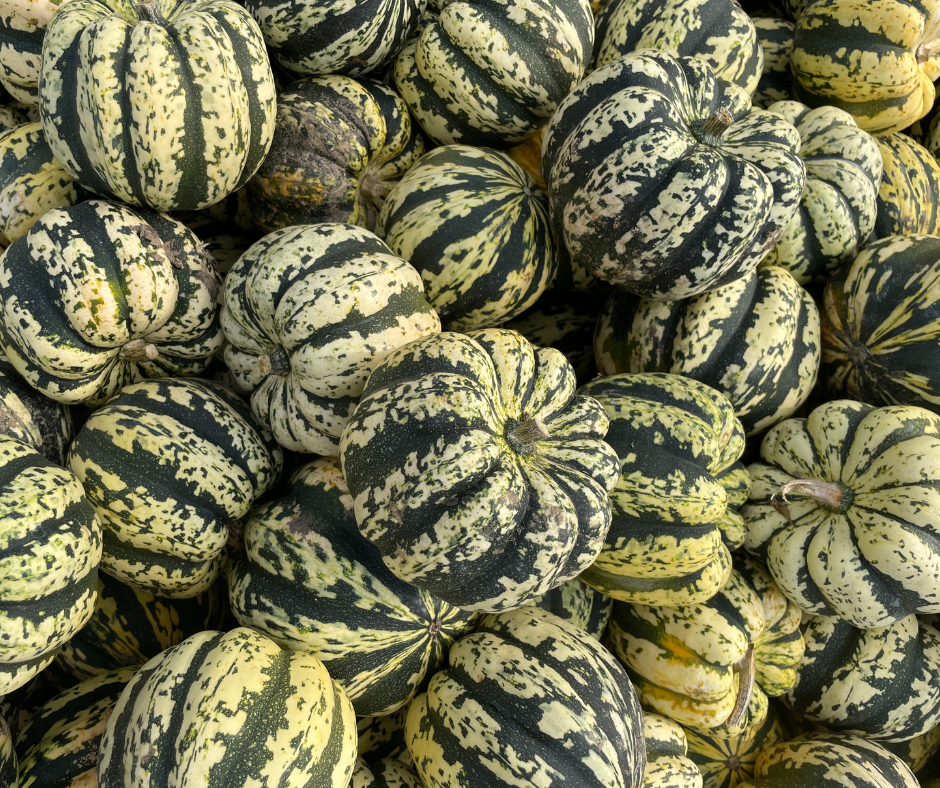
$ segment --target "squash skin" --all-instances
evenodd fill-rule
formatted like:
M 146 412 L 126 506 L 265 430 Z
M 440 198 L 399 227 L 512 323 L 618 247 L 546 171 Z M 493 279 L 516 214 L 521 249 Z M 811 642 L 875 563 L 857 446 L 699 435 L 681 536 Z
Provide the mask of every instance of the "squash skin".
M 696 764 L 687 757 L 687 741 L 685 732 L 680 725 L 658 714 L 644 712 L 644 737 L 646 745 L 647 765 L 642 788 L 703 788 L 703 777 Z
M 794 25 L 791 21 L 769 17 L 757 17 L 752 19 L 764 57 L 762 74 L 757 87 L 752 96 L 752 106 L 766 108 L 774 102 L 793 99 L 792 79 L 790 65 L 790 54 L 792 50 Z
M 613 600 L 590 587 L 577 577 L 538 597 L 530 603 L 572 623 L 595 639 L 600 641 L 607 628 L 613 608 Z
M 0 85 L 17 101 L 29 106 L 36 106 L 39 100 L 38 93 L 42 47 L 47 27 L 52 17 L 67 0 L 8 0 L 0 12 Z
M 13 744 L 13 737 L 9 726 L 4 718 L 0 715 L 0 787 L 5 788 L 18 788 L 17 781 L 17 759 Z
M 925 234 L 930 235 L 940 235 L 940 165 L 928 150 L 905 134 L 895 133 L 877 137 L 883 160 L 883 175 L 877 198 L 877 218 L 869 242 L 895 235 Z

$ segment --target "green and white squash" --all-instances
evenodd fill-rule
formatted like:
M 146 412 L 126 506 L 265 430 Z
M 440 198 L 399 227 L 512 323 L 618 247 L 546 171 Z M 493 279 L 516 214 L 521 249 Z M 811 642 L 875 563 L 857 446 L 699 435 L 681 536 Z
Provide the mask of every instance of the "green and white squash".
M 0 589 L 0 697 L 15 690 L 50 664 L 59 648 L 89 620 L 95 605 L 98 569 L 102 552 L 101 527 L 75 476 L 38 454 L 35 449 L 13 438 L 0 434 L 0 570 L 2 574 Z
M 417 774 L 413 768 L 396 759 L 385 759 L 369 765 L 360 757 L 357 761 L 349 788 L 424 788 Z
M 771 104 L 778 101 L 791 100 L 793 96 L 790 56 L 792 49 L 794 25 L 791 21 L 770 17 L 752 17 L 758 40 L 763 52 L 763 70 L 757 87 L 752 96 L 752 106 L 766 108 Z
M 291 82 L 279 95 L 273 145 L 247 187 L 250 206 L 259 227 L 269 232 L 293 225 L 323 222 L 349 222 L 373 231 L 386 195 L 423 154 L 425 145 L 400 96 L 378 81 L 333 75 Z M 356 4 L 357 12 L 365 4 Z
M 703 788 L 703 776 L 694 762 L 687 757 L 687 742 L 685 730 L 677 723 L 661 715 L 644 712 L 644 734 L 647 763 L 642 788 Z
M 548 200 L 525 171 L 501 152 L 449 144 L 426 153 L 394 188 L 381 211 L 376 231 L 395 254 L 410 262 L 421 274 L 429 303 L 439 315 L 444 329 L 463 332 L 499 325 L 515 317 L 534 304 L 556 276 L 559 254 L 549 218 Z
M 850 400 L 838 400 L 816 407 L 805 419 L 787 419 L 766 433 L 760 447 L 761 461 L 750 464 L 751 497 L 741 511 L 747 526 L 746 549 L 762 558 L 782 591 L 807 614 L 837 617 L 859 628 L 885 627 L 912 614 L 940 612 L 940 554 L 933 528 L 940 515 L 940 417 L 922 408 L 910 406 L 875 407 Z
M 800 155 L 806 168 L 806 179 L 798 211 L 762 264 L 785 267 L 802 286 L 811 281 L 822 281 L 842 265 L 852 260 L 874 230 L 877 214 L 877 199 L 882 177 L 882 155 L 877 141 L 868 133 L 857 127 L 851 115 L 835 107 L 822 107 L 812 110 L 796 101 L 782 101 L 769 105 L 768 110 L 784 117 L 796 127 L 801 137 Z
M 44 41 L 39 100 L 43 129 L 56 160 L 87 190 L 120 202 L 163 210 L 195 210 L 211 205 L 241 187 L 259 167 L 270 146 L 274 131 L 275 91 L 273 76 L 261 32 L 247 10 L 233 0 L 147 0 L 137 5 L 116 0 L 70 0 L 51 18 Z
M 536 598 L 531 604 L 546 610 L 564 620 L 568 621 L 597 640 L 601 640 L 611 616 L 613 605 L 613 600 L 592 588 L 576 577 Z
M 611 422 L 606 441 L 618 452 L 621 476 L 611 495 L 613 508 L 612 523 L 598 558 L 580 576 L 584 582 L 614 599 L 658 606 L 692 604 L 710 599 L 728 579 L 731 571 L 731 551 L 745 539 L 743 522 L 735 509 L 746 500 L 749 488 L 747 474 L 738 460 L 744 449 L 744 431 L 728 399 L 710 387 L 679 375 L 649 374 L 604 376 L 579 389 L 582 394 L 600 402 Z
M 902 759 L 915 774 L 922 783 L 926 782 L 918 772 L 929 770 L 932 763 L 937 762 L 937 755 L 940 750 L 940 725 L 913 738 L 900 742 L 890 742 L 878 740 L 884 747 Z
M 784 268 L 762 266 L 728 285 L 688 299 L 677 301 L 652 301 L 620 290 L 610 297 L 598 320 L 594 339 L 597 368 L 603 376 L 624 373 L 665 372 L 694 378 L 727 396 L 748 436 L 759 433 L 792 414 L 807 400 L 817 380 L 821 354 L 819 311 L 811 297 Z
M 653 49 L 664 51 L 677 57 L 696 57 L 709 65 L 717 77 L 740 86 L 750 95 L 756 91 L 763 69 L 763 53 L 754 23 L 735 0 L 609 0 L 596 16 L 593 66 L 599 67 L 638 50 Z
M 877 141 L 882 154 L 883 174 L 877 200 L 877 216 L 871 240 L 897 235 L 920 234 L 939 235 L 940 231 L 940 164 L 928 150 L 905 134 L 895 133 L 878 137 Z
M 0 714 L 0 788 L 18 788 L 17 767 L 17 762 L 11 730 L 5 719 Z
M 273 641 L 245 627 L 226 632 L 208 631 L 193 636 L 145 664 L 125 688 L 109 720 L 101 741 L 97 776 L 99 788 L 177 788 L 197 784 L 209 786 L 264 785 L 286 788 L 347 788 L 356 761 L 356 724 L 352 706 L 344 692 L 332 681 L 323 665 L 310 654 L 282 650 Z
M 258 227 L 249 205 L 246 185 L 219 202 L 202 210 L 178 212 L 170 215 L 186 225 L 197 237 L 202 245 L 201 249 L 212 258 L 219 273 L 224 276 L 239 258 L 251 245 L 262 237 L 263 233 Z
M 76 431 L 74 420 L 70 408 L 43 395 L 27 384 L 6 358 L 0 355 L 0 432 L 30 445 L 46 458 L 58 465 L 64 465 L 68 446 Z
M 104 526 L 103 570 L 127 584 L 162 597 L 187 598 L 206 591 L 218 575 L 229 533 L 228 523 L 244 516 L 254 502 L 276 482 L 283 464 L 283 453 L 270 434 L 254 424 L 247 406 L 230 391 L 219 385 L 199 380 L 169 379 L 130 385 L 92 414 L 70 446 L 68 462 Z
M 588 0 L 535 0 L 523 4 L 498 2 L 481 6 L 469 3 L 431 3 L 438 13 L 430 15 L 396 58 L 391 71 L 397 89 L 426 134 L 439 144 L 461 144 L 507 149 L 534 135 L 551 117 L 566 94 L 584 77 L 594 42 L 594 20 Z
M 399 580 L 384 565 L 378 550 L 358 532 L 353 506 L 337 458 L 321 458 L 296 470 L 289 493 L 254 509 L 244 526 L 245 556 L 232 564 L 227 573 L 232 610 L 239 623 L 260 631 L 285 648 L 308 652 L 319 658 L 350 699 L 358 716 L 386 715 L 404 706 L 418 691 L 422 683 L 444 664 L 450 644 L 474 628 L 479 614 L 463 612 Z
M 588 397 L 576 395 L 573 370 L 558 350 L 534 347 L 518 333 L 499 329 L 485 329 L 465 334 L 447 332 L 417 340 L 388 354 L 373 370 L 361 400 L 340 441 L 340 457 L 361 533 L 377 546 L 387 567 L 399 578 L 465 610 L 496 611 L 517 607 L 577 576 L 595 560 L 610 524 L 610 491 L 619 477 L 619 464 L 615 451 L 603 440 L 609 421 L 601 406 Z
M 394 254 L 375 234 L 350 224 L 324 223 L 286 228 L 266 235 L 243 255 L 226 277 L 221 322 L 228 343 L 223 356 L 240 389 L 251 393 L 251 408 L 259 422 L 272 431 L 279 444 L 295 451 L 335 456 L 342 431 L 361 394 L 375 359 L 394 348 L 440 331 L 440 319 L 428 304 L 418 271 Z
M 0 256 L 0 342 L 10 362 L 33 387 L 61 403 L 99 405 L 125 385 L 147 378 L 194 375 L 203 371 L 224 340 L 219 320 L 221 281 L 214 267 L 200 250 L 198 239 L 181 223 L 148 209 L 134 209 L 101 200 L 92 200 L 48 212 Z
M 30 122 L 39 122 L 38 109 L 34 108 L 28 108 L 24 105 L 10 101 L 5 103 L 0 103 L 0 131 L 5 131 Z
M 497 788 L 524 785 L 558 786 L 641 788 L 646 763 L 642 716 L 633 687 L 615 658 L 588 635 L 540 608 L 525 607 L 485 618 L 476 632 L 460 640 L 450 649 L 450 665 L 432 678 L 427 691 L 412 702 L 406 724 L 406 741 L 425 788 Z
M 916 405 L 940 412 L 940 238 L 933 236 L 905 235 L 885 238 L 871 244 L 849 265 L 842 268 L 827 282 L 823 296 L 821 381 L 829 397 L 845 396 L 875 405 Z
M 0 85 L 17 101 L 32 106 L 38 104 L 38 90 L 43 42 L 47 27 L 53 15 L 68 0 L 6 0 L 0 10 Z
M 543 144 L 543 170 L 548 188 L 552 222 L 575 262 L 600 278 L 649 299 L 664 300 L 687 298 L 730 283 L 757 266 L 796 212 L 806 173 L 799 155 L 800 135 L 786 119 L 751 106 L 748 93 L 736 85 L 717 78 L 707 64 L 695 58 L 676 58 L 662 51 L 635 52 L 596 70 L 566 97 L 548 125 Z
M 389 714 L 372 717 L 357 717 L 358 747 L 358 757 L 371 764 L 387 759 L 411 760 L 406 747 L 404 731 L 409 706 L 405 706 Z

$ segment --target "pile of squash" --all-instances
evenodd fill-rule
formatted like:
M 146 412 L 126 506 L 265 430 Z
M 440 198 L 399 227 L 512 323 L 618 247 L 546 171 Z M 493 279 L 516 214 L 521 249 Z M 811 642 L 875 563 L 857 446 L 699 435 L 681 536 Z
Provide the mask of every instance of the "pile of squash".
M 0 18 L 0 788 L 510 788 L 939 788 L 940 776 L 940 170 L 940 0 L 124 0 L 5 0 Z

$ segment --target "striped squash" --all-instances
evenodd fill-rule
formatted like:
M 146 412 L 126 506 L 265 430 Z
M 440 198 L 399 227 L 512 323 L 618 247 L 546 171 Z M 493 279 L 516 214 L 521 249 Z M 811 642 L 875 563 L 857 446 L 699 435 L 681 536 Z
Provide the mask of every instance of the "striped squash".
M 389 714 L 372 717 L 357 717 L 358 757 L 371 764 L 387 759 L 398 759 L 410 761 L 410 755 L 407 750 L 404 733 L 406 720 L 409 706 L 405 706 Z
M 634 53 L 597 69 L 566 97 L 548 125 L 543 144 L 543 164 L 553 224 L 575 262 L 602 279 L 645 297 L 659 300 L 687 298 L 730 283 L 757 265 L 796 212 L 806 174 L 798 153 L 799 133 L 784 118 L 752 107 L 747 92 L 736 85 L 717 78 L 707 64 L 695 58 L 676 58 L 664 52 L 649 50 Z
M 872 3 L 860 3 L 855 0 L 814 0 L 796 19 L 791 62 L 795 99 L 810 106 L 834 106 L 853 114 L 859 127 L 874 134 L 884 134 L 904 129 L 930 111 L 935 95 L 933 83 L 940 75 L 940 51 L 936 40 L 940 35 L 940 3 L 936 0 L 882 0 Z
M 187 598 L 206 591 L 218 575 L 229 531 L 226 523 L 244 516 L 252 504 L 274 484 L 281 470 L 284 455 L 269 433 L 256 426 L 243 402 L 222 386 L 199 380 L 167 379 L 130 385 L 92 414 L 70 446 L 68 462 L 104 526 L 103 570 L 125 583 L 160 596 Z
M 797 668 L 795 683 L 786 695 L 786 704 L 805 719 L 823 724 L 829 730 L 860 735 L 870 739 L 899 742 L 927 733 L 940 724 L 940 631 L 911 615 L 885 627 L 863 630 L 831 617 L 808 617 L 803 628 L 806 650 Z
M 923 770 L 928 772 L 933 764 L 938 760 L 937 756 L 940 751 L 940 726 L 936 726 L 914 738 L 899 742 L 890 742 L 878 740 L 884 747 L 899 757 L 915 774 L 922 783 L 928 781 L 919 773 Z
M 39 122 L 31 122 L 0 133 L 0 245 L 7 246 L 27 232 L 34 222 L 49 210 L 75 204 L 87 196 L 55 159 L 46 141 Z
M 558 350 L 535 348 L 517 332 L 487 328 L 464 334 L 446 332 L 416 340 L 386 355 L 373 370 L 360 403 L 341 436 L 340 457 L 361 533 L 376 545 L 394 575 L 462 609 L 492 612 L 518 607 L 579 574 L 594 561 L 610 525 L 610 491 L 620 474 L 616 452 L 603 440 L 609 421 L 600 404 L 575 392 L 574 372 Z
M 268 232 L 293 225 L 321 222 L 350 222 L 375 231 L 377 217 L 388 192 L 422 155 L 425 146 L 403 100 L 392 90 L 374 79 L 356 81 L 346 76 L 326 76 L 295 81 L 278 95 L 276 123 L 272 145 L 256 175 L 247 183 L 249 202 L 258 226 Z
M 136 5 L 118 0 L 70 0 L 50 21 L 44 41 L 39 100 L 43 128 L 55 158 L 87 190 L 120 202 L 163 210 L 194 210 L 211 205 L 242 186 L 258 168 L 270 146 L 274 130 L 275 94 L 273 76 L 261 32 L 249 13 L 235 0 L 147 0 Z
M 199 239 L 203 251 L 208 253 L 214 261 L 217 271 L 224 276 L 239 258 L 251 245 L 262 237 L 263 233 L 257 225 L 249 204 L 246 185 L 219 202 L 207 208 L 196 211 L 176 212 L 170 216 L 186 225 Z
M 221 283 L 217 272 L 199 249 L 198 240 L 183 224 L 148 209 L 134 209 L 101 200 L 93 200 L 48 212 L 0 256 L 0 344 L 12 364 L 34 388 L 62 403 L 100 405 L 125 385 L 146 378 L 199 374 L 223 341 L 219 320 Z
M 75 476 L 41 456 L 32 447 L 5 435 L 0 435 L 0 568 L 2 575 L 0 591 L 0 697 L 15 690 L 50 664 L 59 648 L 89 620 L 95 604 L 97 578 L 102 549 L 100 525 Z
M 0 103 L 0 131 L 5 131 L 30 122 L 38 121 L 38 109 L 32 107 L 28 108 L 24 105 L 17 102 L 8 101 L 4 103 Z
M 455 608 L 397 579 L 384 565 L 378 550 L 358 532 L 353 505 L 337 458 L 321 458 L 296 470 L 289 493 L 254 509 L 244 528 L 245 556 L 233 563 L 228 573 L 232 610 L 240 624 L 260 631 L 285 648 L 312 653 L 324 663 L 334 681 L 346 691 L 358 716 L 389 714 L 405 705 L 418 691 L 419 686 L 446 661 L 446 652 L 453 641 L 472 630 L 479 616 Z
M 19 767 L 19 788 L 42 788 L 95 786 L 99 747 L 108 720 L 123 690 L 136 672 L 137 667 L 125 667 L 84 681 L 54 697 L 35 710 L 17 736 L 16 745 Z
M 341 74 L 355 76 L 378 71 L 387 66 L 415 30 L 426 6 L 426 0 L 369 0 L 365 2 L 346 3 L 335 0 L 244 0 L 244 5 L 258 23 L 272 57 L 286 69 L 300 75 Z
M 703 788 L 703 776 L 694 762 L 687 757 L 687 741 L 685 732 L 679 724 L 661 715 L 644 712 L 644 734 L 647 764 L 643 782 L 643 788 Z
M 13 745 L 13 737 L 8 724 L 4 718 L 0 715 L 0 788 L 19 788 L 17 776 L 17 763 L 16 754 Z
M 601 640 L 611 616 L 613 605 L 612 599 L 593 589 L 577 577 L 543 594 L 529 603 L 546 610 L 564 620 L 568 621 L 597 640 Z
M 806 168 L 806 179 L 798 211 L 762 264 L 777 265 L 787 269 L 802 286 L 811 281 L 822 281 L 843 264 L 852 260 L 874 230 L 877 214 L 877 201 L 883 166 L 879 143 L 871 135 L 857 127 L 851 115 L 835 107 L 822 107 L 812 110 L 797 101 L 781 101 L 768 106 L 768 110 L 784 117 L 796 127 L 801 137 L 800 155 Z
M 737 557 L 729 580 L 713 597 L 702 603 L 679 607 L 654 607 L 616 602 L 609 629 L 611 647 L 624 664 L 643 705 L 690 728 L 721 738 L 740 736 L 749 729 L 760 725 L 768 713 L 768 698 L 786 693 L 797 679 L 795 668 L 803 655 L 804 643 L 800 631 L 800 611 L 788 602 L 767 573 L 753 558 Z
M 348 788 L 424 788 L 417 774 L 413 768 L 396 759 L 385 759 L 369 765 L 360 757 L 357 762 Z
M 501 0 L 482 6 L 461 3 L 431 2 L 434 10 L 398 55 L 391 70 L 396 87 L 426 134 L 442 146 L 457 143 L 506 149 L 534 135 L 554 113 L 562 99 L 584 77 L 594 42 L 594 20 L 588 0 L 533 0 L 524 4 Z
M 766 433 L 760 445 L 760 461 L 748 466 L 752 487 L 750 500 L 741 510 L 747 526 L 746 550 L 760 556 L 787 597 L 807 613 L 840 618 L 858 628 L 885 627 L 912 614 L 940 612 L 940 556 L 933 526 L 940 518 L 940 417 L 922 408 L 910 406 L 875 407 L 850 400 L 837 400 L 817 407 L 804 419 L 787 419 Z
M 101 571 L 98 577 L 98 593 L 94 611 L 87 624 L 68 641 L 57 654 L 55 666 L 60 668 L 74 681 L 83 681 L 114 670 L 143 664 L 161 652 L 204 630 L 221 628 L 228 612 L 225 603 L 226 587 L 217 583 L 200 595 L 186 599 L 161 598 L 125 584 Z
M 333 683 L 323 665 L 313 655 L 283 650 L 267 637 L 246 628 L 237 628 L 227 633 L 208 631 L 193 636 L 149 661 L 130 681 L 114 709 L 101 740 L 97 777 L 99 788 L 182 788 L 193 785 L 216 786 L 263 785 L 285 787 L 347 788 L 356 761 L 356 724 L 352 706 L 342 689 Z
M 754 778 L 739 784 L 737 788 L 793 788 L 796 784 L 818 788 L 920 788 L 918 781 L 902 761 L 875 742 L 864 738 L 835 733 L 803 735 L 789 742 L 777 744 L 761 753 L 756 764 Z
M 771 103 L 793 99 L 792 76 L 790 66 L 790 57 L 792 49 L 794 24 L 788 20 L 769 17 L 754 17 L 752 19 L 763 54 L 763 70 L 756 89 L 752 96 L 752 106 L 767 108 Z
M 933 236 L 905 235 L 884 238 L 868 246 L 851 264 L 840 269 L 827 283 L 823 294 L 821 382 L 830 398 L 845 396 L 875 405 L 918 405 L 940 413 L 940 238 Z
M 434 675 L 426 691 L 412 702 L 406 723 L 406 742 L 426 788 L 497 788 L 523 785 L 640 788 L 646 765 L 642 716 L 634 690 L 617 661 L 592 638 L 547 612 L 533 607 L 524 607 L 513 611 L 485 617 L 476 633 L 462 638 L 450 650 L 450 666 Z
M 53 15 L 67 0 L 5 0 L 0 11 L 0 85 L 19 102 L 32 106 L 38 104 L 38 90 L 43 42 L 47 27 Z
M 598 320 L 594 339 L 597 368 L 603 376 L 624 373 L 665 372 L 691 377 L 724 394 L 731 402 L 747 436 L 759 433 L 791 414 L 807 400 L 817 380 L 821 350 L 819 312 L 811 297 L 785 269 L 773 266 L 756 269 L 728 285 L 682 301 L 652 301 L 621 291 L 611 296 Z
M 502 324 L 532 306 L 554 278 L 558 265 L 558 250 L 549 219 L 548 200 L 525 171 L 501 152 L 449 144 L 426 153 L 394 188 L 381 211 L 376 230 L 394 253 L 408 261 L 420 272 L 430 305 L 436 310 L 445 329 L 464 332 Z
M 905 134 L 895 133 L 877 137 L 883 160 L 883 175 L 877 198 L 877 216 L 871 240 L 897 235 L 919 234 L 940 235 L 940 165 L 928 150 Z
M 272 431 L 279 444 L 294 451 L 335 456 L 340 435 L 363 390 L 374 360 L 385 352 L 420 337 L 436 334 L 440 329 L 439 318 L 427 302 L 419 273 L 369 231 L 347 224 L 323 223 L 286 228 L 266 235 L 242 256 L 226 277 L 221 322 L 228 343 L 223 356 L 240 389 L 251 392 L 251 408 L 259 422 Z
M 753 94 L 759 82 L 763 68 L 763 53 L 754 24 L 736 0 L 610 0 L 596 15 L 593 66 L 599 67 L 638 50 L 653 49 L 664 51 L 678 57 L 695 57 L 707 63 L 718 78 L 737 84 L 749 94 Z
M 728 398 L 696 381 L 676 375 L 650 374 L 603 376 L 579 389 L 582 394 L 600 402 L 610 420 L 607 440 L 620 457 L 621 477 L 611 494 L 613 509 L 611 526 L 597 560 L 579 575 L 584 582 L 614 599 L 659 606 L 692 604 L 709 599 L 730 578 L 731 558 L 726 538 L 733 550 L 744 539 L 743 524 L 735 509 L 746 500 L 749 487 L 744 467 L 737 461 L 744 449 L 744 432 Z

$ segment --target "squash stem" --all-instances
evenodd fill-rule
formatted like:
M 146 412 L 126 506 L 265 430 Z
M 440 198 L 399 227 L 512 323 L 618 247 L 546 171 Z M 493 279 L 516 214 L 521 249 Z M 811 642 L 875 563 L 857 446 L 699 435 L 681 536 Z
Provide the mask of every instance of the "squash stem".
M 119 352 L 119 357 L 122 361 L 129 362 L 137 362 L 145 360 L 155 360 L 159 355 L 159 351 L 156 346 L 143 340 L 138 338 L 130 341 L 123 346 Z
M 524 455 L 531 455 L 535 453 L 537 448 L 537 443 L 550 437 L 550 433 L 542 422 L 533 418 L 525 418 L 517 422 L 511 422 L 507 431 L 507 437 L 510 443 L 517 452 Z
M 721 106 L 710 116 L 704 121 L 701 128 L 703 133 L 708 136 L 717 139 L 721 138 L 725 131 L 733 124 L 734 119 L 729 110 Z
M 770 505 L 790 520 L 787 495 L 793 493 L 810 497 L 832 510 L 839 512 L 845 512 L 852 503 L 852 491 L 839 483 L 822 481 L 815 479 L 791 480 L 774 492 L 769 501 Z
M 916 57 L 918 64 L 925 63 L 940 51 L 940 39 L 936 39 L 931 41 L 926 42 L 919 45 L 916 51 Z
M 736 728 L 740 727 L 744 720 L 745 715 L 749 706 L 755 682 L 756 670 L 753 645 L 751 645 L 742 659 L 732 667 L 738 679 L 737 696 L 735 704 L 726 724 L 731 727 Z
M 169 26 L 169 22 L 162 14 L 156 1 L 154 0 L 146 0 L 142 3 L 136 4 L 135 8 L 141 21 L 147 21 L 165 27 Z

